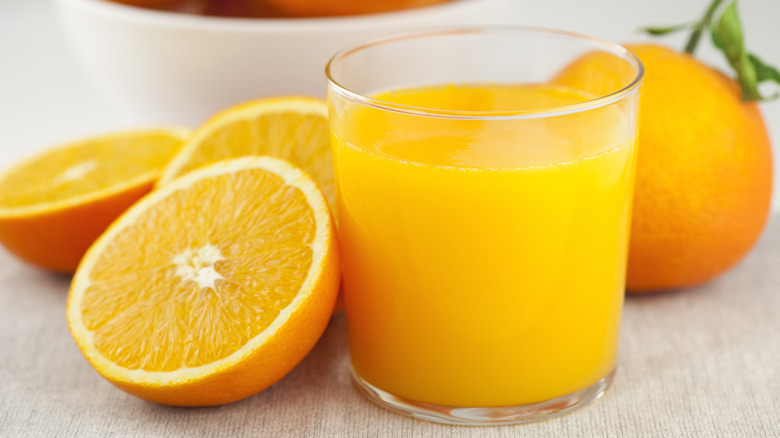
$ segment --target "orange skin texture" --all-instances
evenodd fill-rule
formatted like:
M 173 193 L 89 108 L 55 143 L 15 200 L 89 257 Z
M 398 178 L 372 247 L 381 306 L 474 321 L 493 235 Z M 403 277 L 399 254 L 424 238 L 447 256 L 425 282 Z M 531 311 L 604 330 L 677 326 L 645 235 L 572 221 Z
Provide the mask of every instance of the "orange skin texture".
M 93 201 L 41 213 L 19 216 L 0 217 L 0 242 L 9 252 L 29 263 L 56 272 L 69 274 L 74 272 L 89 247 L 117 217 L 138 200 L 150 191 L 154 185 L 153 181 L 149 181 Z
M 740 261 L 754 245 L 763 230 L 769 214 L 772 186 L 772 161 L 770 140 L 758 105 L 753 102 L 742 102 L 737 84 L 719 72 L 701 64 L 692 57 L 655 46 L 628 46 L 645 64 L 647 70 L 642 97 L 635 198 L 629 254 L 627 286 L 630 291 L 642 292 L 691 286 L 710 280 Z
M 143 399 L 157 403 L 174 406 L 214 406 L 234 402 L 261 392 L 280 380 L 296 367 L 314 346 L 326 329 L 331 317 L 340 285 L 341 274 L 336 231 L 332 224 L 328 252 L 333 256 L 325 259 L 322 269 L 321 288 L 314 291 L 309 298 L 291 314 L 287 322 L 261 346 L 250 353 L 246 359 L 228 365 L 226 369 L 170 386 L 158 386 L 140 385 L 136 383 L 107 378 L 113 384 L 124 391 Z M 94 362 L 87 355 L 87 359 L 95 366 Z
M 266 3 L 283 13 L 293 16 L 305 17 L 324 16 L 334 16 L 364 14 L 384 12 L 420 7 L 445 2 L 451 0 L 327 0 L 251 0 L 257 4 Z
M 644 44 L 625 46 L 640 58 L 646 70 L 641 92 L 635 192 L 628 260 L 627 287 L 630 292 L 641 293 L 688 287 L 708 281 L 738 263 L 758 240 L 769 215 L 772 186 L 772 161 L 770 140 L 757 103 L 741 101 L 738 83 L 687 55 L 659 45 Z M 589 54 L 571 64 L 558 77 L 561 83 L 598 93 L 615 91 L 615 77 L 626 73 L 605 55 Z M 597 79 L 597 69 L 610 72 L 613 77 Z

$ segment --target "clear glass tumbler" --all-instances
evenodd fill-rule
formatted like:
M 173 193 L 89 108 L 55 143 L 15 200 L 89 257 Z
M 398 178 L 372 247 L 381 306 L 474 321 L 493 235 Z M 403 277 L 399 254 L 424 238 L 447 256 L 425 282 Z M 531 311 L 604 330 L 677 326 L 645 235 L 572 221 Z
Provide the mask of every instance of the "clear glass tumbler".
M 523 27 L 445 28 L 391 36 L 340 51 L 328 64 L 329 110 L 336 177 L 348 336 L 353 375 L 358 388 L 381 405 L 418 418 L 454 424 L 493 424 L 532 421 L 566 412 L 600 397 L 609 385 L 616 367 L 634 176 L 637 109 L 643 69 L 638 59 L 621 46 L 565 32 Z

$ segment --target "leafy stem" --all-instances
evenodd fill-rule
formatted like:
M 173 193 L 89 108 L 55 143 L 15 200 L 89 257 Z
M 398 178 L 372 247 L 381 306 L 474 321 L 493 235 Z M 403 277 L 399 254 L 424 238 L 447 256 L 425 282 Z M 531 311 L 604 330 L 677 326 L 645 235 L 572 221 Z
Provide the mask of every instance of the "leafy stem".
M 759 89 L 759 85 L 764 82 L 770 82 L 780 86 L 780 71 L 764 62 L 754 54 L 747 51 L 745 47 L 742 27 L 737 10 L 737 0 L 731 0 L 726 6 L 721 8 L 723 0 L 712 0 L 703 17 L 698 22 L 666 27 L 649 27 L 641 30 L 651 35 L 658 36 L 689 29 L 693 29 L 685 47 L 685 52 L 692 55 L 695 51 L 704 33 L 709 31 L 713 43 L 724 55 L 736 74 L 736 78 L 739 83 L 743 100 L 747 101 L 776 99 L 780 93 L 767 96 L 762 95 Z
M 714 15 L 723 0 L 714 0 L 707 9 L 703 18 L 694 26 L 694 30 L 691 34 L 685 47 L 684 51 L 689 54 L 693 55 L 703 32 L 709 28 L 711 24 Z

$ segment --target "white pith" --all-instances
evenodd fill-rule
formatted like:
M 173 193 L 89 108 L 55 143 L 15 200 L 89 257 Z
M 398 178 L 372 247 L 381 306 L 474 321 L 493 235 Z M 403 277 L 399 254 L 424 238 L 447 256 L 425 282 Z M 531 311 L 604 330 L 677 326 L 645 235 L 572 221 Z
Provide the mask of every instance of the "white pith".
M 224 280 L 224 277 L 216 271 L 215 264 L 221 260 L 225 260 L 217 246 L 207 244 L 195 250 L 188 248 L 174 257 L 172 261 L 176 267 L 176 275 L 180 277 L 185 281 L 194 281 L 202 289 L 209 289 L 216 290 L 215 280 Z
M 81 179 L 98 167 L 98 162 L 95 160 L 88 161 L 76 164 L 68 168 L 59 175 L 54 178 L 54 182 L 61 184 Z

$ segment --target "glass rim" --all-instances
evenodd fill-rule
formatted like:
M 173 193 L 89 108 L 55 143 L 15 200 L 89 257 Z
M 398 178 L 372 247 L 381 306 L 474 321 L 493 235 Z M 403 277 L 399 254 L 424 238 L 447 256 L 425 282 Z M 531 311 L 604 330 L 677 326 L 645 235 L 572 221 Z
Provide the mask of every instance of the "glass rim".
M 644 66 L 637 56 L 621 45 L 578 33 L 541 27 L 513 25 L 483 25 L 481 26 L 450 26 L 421 29 L 396 33 L 367 40 L 344 48 L 335 53 L 326 64 L 325 72 L 330 88 L 346 99 L 356 103 L 375 108 L 409 115 L 440 118 L 474 120 L 510 120 L 552 117 L 576 113 L 605 106 L 621 100 L 639 88 L 644 76 Z M 453 110 L 419 107 L 394 103 L 371 97 L 351 90 L 337 81 L 332 73 L 332 69 L 335 63 L 352 54 L 377 46 L 404 40 L 444 35 L 505 33 L 509 32 L 558 36 L 591 43 L 601 47 L 607 51 L 628 61 L 636 68 L 636 74 L 630 82 L 618 90 L 579 103 L 527 110 L 491 111 L 473 111 Z

